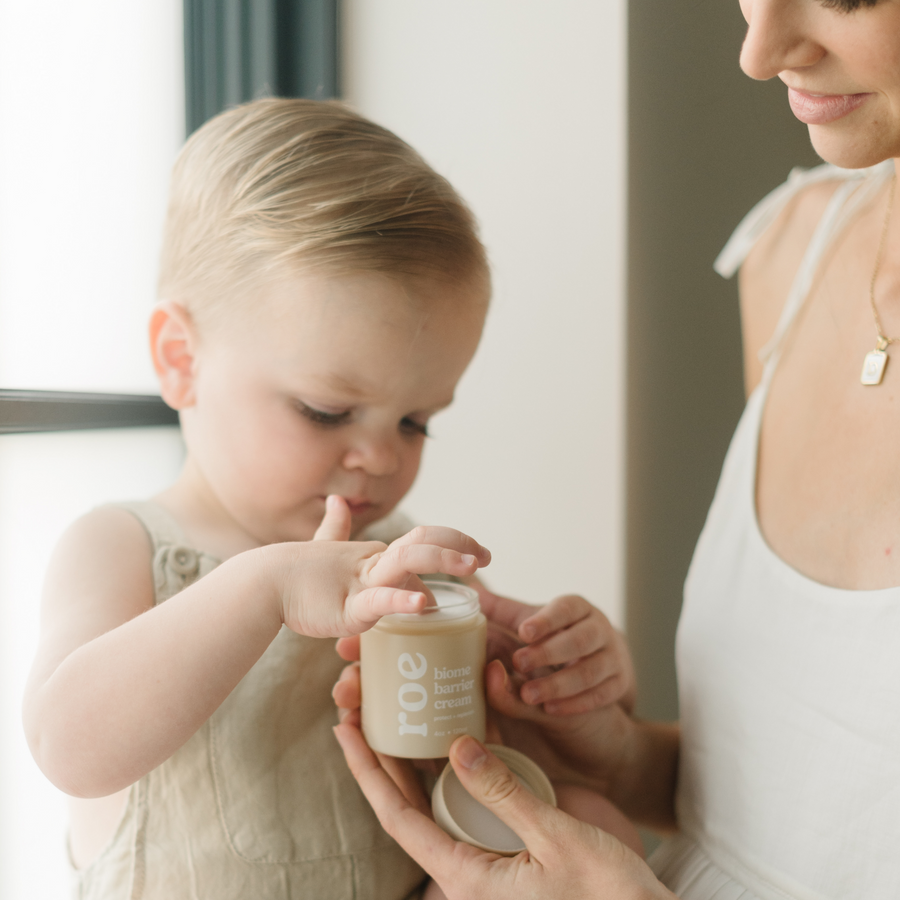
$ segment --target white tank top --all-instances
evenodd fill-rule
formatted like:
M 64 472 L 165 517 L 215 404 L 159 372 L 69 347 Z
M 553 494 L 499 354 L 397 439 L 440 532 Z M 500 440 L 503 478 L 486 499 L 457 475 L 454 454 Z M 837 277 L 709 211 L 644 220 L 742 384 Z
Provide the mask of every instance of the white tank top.
M 721 275 L 732 276 L 760 235 L 796 193 L 814 181 L 840 181 L 805 254 L 768 353 L 763 378 L 749 400 L 730 446 L 713 503 L 690 566 L 676 645 L 683 734 L 677 804 L 681 835 L 660 847 L 651 862 L 658 875 L 682 900 L 898 900 L 900 896 L 900 587 L 865 591 L 842 590 L 813 582 L 779 559 L 765 542 L 756 517 L 755 484 L 760 423 L 781 340 L 808 293 L 819 261 L 854 213 L 882 187 L 892 172 L 891 162 L 855 172 L 827 166 L 795 174 L 747 215 L 715 264 Z

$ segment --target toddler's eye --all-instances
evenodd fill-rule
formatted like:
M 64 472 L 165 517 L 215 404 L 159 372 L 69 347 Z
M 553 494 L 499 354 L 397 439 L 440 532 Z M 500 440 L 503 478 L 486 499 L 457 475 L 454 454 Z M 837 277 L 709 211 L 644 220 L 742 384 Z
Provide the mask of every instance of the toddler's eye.
M 418 422 L 408 417 L 404 417 L 400 423 L 400 430 L 407 434 L 420 435 L 428 438 L 429 434 L 427 424 Z
M 351 415 L 351 411 L 347 410 L 339 413 L 333 413 L 327 412 L 311 407 L 300 401 L 296 401 L 297 408 L 302 415 L 310 421 L 318 425 L 329 426 L 336 426 L 344 424 L 348 421 Z

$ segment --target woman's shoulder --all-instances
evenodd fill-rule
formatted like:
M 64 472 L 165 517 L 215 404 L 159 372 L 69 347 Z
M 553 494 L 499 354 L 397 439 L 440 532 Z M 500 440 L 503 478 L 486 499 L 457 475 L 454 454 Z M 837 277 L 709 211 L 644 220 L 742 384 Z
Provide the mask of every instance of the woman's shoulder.
M 748 250 L 740 269 L 741 285 L 762 283 L 769 287 L 783 287 L 786 293 L 793 281 L 805 252 L 830 201 L 843 182 L 837 178 L 813 181 L 801 186 L 788 199 Z
M 805 171 L 796 170 L 784 185 L 774 191 L 756 206 L 738 228 L 718 259 L 716 267 L 720 274 L 730 276 L 738 267 L 746 380 L 749 393 L 761 377 L 762 368 L 758 353 L 771 340 L 806 253 L 833 198 L 843 185 L 861 183 L 867 176 L 866 172 L 845 170 L 828 165 Z
M 772 233 L 782 230 L 787 222 L 798 222 L 804 212 L 813 214 L 810 223 L 813 230 L 830 197 L 844 184 L 852 188 L 866 180 L 872 174 L 877 174 L 878 166 L 868 170 L 849 170 L 826 164 L 812 169 L 795 168 L 791 171 L 787 180 L 763 197 L 743 218 L 714 262 L 714 270 L 727 279 L 739 270 L 752 252 L 772 238 Z
M 811 240 L 830 200 L 839 186 L 839 181 L 826 181 L 809 185 L 792 197 L 748 252 L 739 272 L 739 288 L 745 339 L 752 338 L 753 356 L 770 339 L 775 330 L 785 302 Z

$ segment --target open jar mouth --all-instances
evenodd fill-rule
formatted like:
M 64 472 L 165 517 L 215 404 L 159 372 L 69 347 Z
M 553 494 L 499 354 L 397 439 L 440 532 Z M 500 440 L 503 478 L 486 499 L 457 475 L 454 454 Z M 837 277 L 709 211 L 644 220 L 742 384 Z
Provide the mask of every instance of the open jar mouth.
M 383 617 L 386 619 L 405 622 L 447 620 L 463 619 L 480 611 L 480 605 L 477 591 L 465 585 L 441 580 L 423 580 L 423 584 L 433 595 L 435 603 L 429 603 L 422 611 L 415 613 L 398 613 Z

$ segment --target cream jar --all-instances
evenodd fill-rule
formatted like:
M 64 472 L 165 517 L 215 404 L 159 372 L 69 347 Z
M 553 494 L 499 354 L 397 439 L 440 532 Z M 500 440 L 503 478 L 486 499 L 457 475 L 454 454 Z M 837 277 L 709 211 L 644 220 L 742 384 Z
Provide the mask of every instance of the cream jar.
M 387 615 L 360 637 L 362 730 L 372 750 L 400 758 L 425 759 L 448 757 L 450 745 L 459 735 L 468 734 L 483 742 L 485 735 L 485 705 L 483 680 L 486 652 L 486 620 L 480 609 L 476 590 L 451 582 L 424 582 L 436 599 L 420 613 Z

